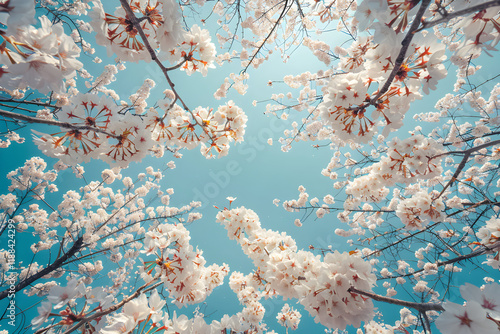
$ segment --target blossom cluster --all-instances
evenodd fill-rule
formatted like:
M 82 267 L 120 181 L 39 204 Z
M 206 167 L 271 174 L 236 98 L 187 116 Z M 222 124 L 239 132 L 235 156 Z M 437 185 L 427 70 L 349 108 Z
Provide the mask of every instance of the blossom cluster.
M 81 50 L 75 43 L 72 37 L 65 34 L 62 23 L 53 24 L 46 16 L 40 16 L 41 27 L 37 28 L 32 25 L 17 25 L 6 32 L 2 32 L 2 37 L 5 45 L 0 52 L 0 63 L 4 64 L 0 69 L 0 85 L 4 91 L 15 91 L 29 88 L 37 90 L 44 95 L 52 91 L 60 94 L 66 90 L 64 82 L 72 79 L 76 76 L 76 72 L 82 68 L 83 64 L 77 59 L 80 55 Z M 33 20 L 28 16 L 34 14 L 34 2 L 27 1 L 25 5 L 18 4 L 22 1 L 17 1 L 13 8 L 26 6 L 30 7 L 27 12 L 22 13 L 27 19 L 17 21 L 27 23 Z M 11 12 L 15 19 L 20 13 L 16 11 Z M 9 18 L 9 23 L 14 18 Z
M 276 318 L 277 318 L 279 323 L 286 328 L 291 328 L 289 329 L 295 330 L 297 329 L 300 322 L 301 314 L 296 310 L 292 307 L 290 307 L 286 302 L 285 304 L 281 310 L 278 314 Z
M 140 26 L 147 39 L 150 49 L 140 38 L 140 33 L 122 6 L 116 7 L 114 14 L 106 13 L 100 0 L 96 0 L 92 11 L 90 15 L 92 19 L 90 23 L 97 35 L 96 40 L 98 44 L 106 46 L 109 55 L 116 54 L 121 60 L 137 62 L 141 60 L 149 62 L 153 59 L 151 53 L 158 49 L 162 51 L 160 58 L 168 60 L 172 63 L 182 65 L 181 69 L 186 71 L 188 75 L 197 71 L 206 76 L 208 68 L 213 67 L 216 52 L 208 31 L 194 24 L 188 32 L 182 29 L 180 10 L 178 3 L 172 0 L 129 1 L 129 6 L 134 15 L 139 16 Z
M 330 328 L 344 328 L 348 325 L 360 326 L 361 321 L 367 321 L 373 317 L 373 305 L 370 299 L 349 291 L 353 287 L 369 292 L 375 281 L 375 276 L 371 271 L 371 266 L 357 254 L 341 253 L 337 251 L 326 254 L 323 259 L 303 250 L 298 250 L 294 240 L 284 233 L 280 233 L 262 228 L 258 216 L 251 210 L 241 207 L 236 209 L 220 211 L 217 216 L 217 221 L 224 225 L 230 239 L 236 239 L 244 252 L 253 262 L 258 269 L 253 275 L 259 289 L 267 296 L 279 295 L 286 299 L 293 298 L 299 301 L 316 321 Z
M 124 70 L 126 61 L 150 61 L 154 59 L 168 60 L 174 65 L 168 69 L 158 61 L 158 65 L 168 81 L 170 88 L 175 89 L 167 72 L 179 69 L 189 74 L 199 72 L 205 75 L 215 60 L 215 47 L 207 30 L 194 25 L 186 32 L 182 27 L 179 3 L 169 0 L 129 1 L 127 5 L 117 7 L 114 14 L 106 13 L 102 3 L 98 0 L 92 2 L 91 24 L 78 20 L 81 31 L 74 30 L 71 37 L 65 34 L 63 22 L 53 23 L 45 16 L 40 17 L 41 28 L 32 27 L 35 2 L 25 4 L 19 1 L 11 1 L 2 7 L 7 14 L 8 30 L 2 32 L 5 46 L 0 52 L 0 63 L 4 64 L 0 73 L 0 84 L 3 90 L 13 98 L 20 99 L 31 89 L 47 95 L 52 92 L 49 102 L 43 104 L 37 100 L 33 105 L 44 105 L 44 109 L 37 112 L 37 116 L 26 120 L 32 123 L 47 123 L 60 126 L 60 131 L 55 133 L 42 133 L 35 131 L 35 142 L 46 155 L 61 159 L 64 163 L 73 165 L 95 159 L 101 159 L 113 166 L 127 167 L 131 161 L 139 161 L 149 153 L 161 158 L 167 150 L 180 157 L 179 149 L 199 146 L 202 154 L 208 158 L 226 155 L 231 141 L 242 142 L 246 118 L 242 110 L 231 101 L 221 106 L 213 114 L 211 108 L 198 107 L 192 110 L 181 100 L 176 90 L 166 90 L 164 99 L 149 107 L 147 102 L 151 89 L 156 85 L 152 79 L 146 79 L 142 87 L 129 97 L 131 104 L 123 101 L 117 105 L 120 96 L 107 86 L 116 80 L 115 76 L 119 70 Z M 110 57 L 113 53 L 118 56 L 116 65 L 107 64 L 102 73 L 92 82 L 93 76 L 83 68 L 79 59 L 81 50 L 88 54 L 93 54 L 90 44 L 81 36 L 92 31 L 96 32 L 96 42 L 107 47 Z M 79 6 L 76 2 L 57 9 L 70 15 L 84 15 L 91 6 L 85 2 Z M 8 147 L 13 140 L 20 143 L 24 140 L 14 132 L 9 130 L 5 140 L 0 139 L 0 147 Z M 77 71 L 90 91 L 85 93 L 79 91 L 76 78 Z M 131 10 L 137 21 L 127 14 L 127 10 Z M 53 97 L 57 103 L 51 104 Z M 96 57 L 95 62 L 102 61 Z
M 134 181 L 131 177 L 123 176 L 118 169 L 102 171 L 102 180 L 89 182 L 78 190 L 68 190 L 62 196 L 60 203 L 48 212 L 44 207 L 46 192 L 58 192 L 57 183 L 58 175 L 69 167 L 59 162 L 51 170 L 47 170 L 47 164 L 40 158 L 34 157 L 26 162 L 24 166 L 8 174 L 11 184 L 8 194 L 0 196 L 0 208 L 2 217 L 11 214 L 18 233 L 33 233 L 33 241 L 28 247 L 35 257 L 33 263 L 20 264 L 16 273 L 16 281 L 20 283 L 37 275 L 44 269 L 44 279 L 57 279 L 71 274 L 77 275 L 81 283 L 90 284 L 105 271 L 102 261 L 93 257 L 104 252 L 110 263 L 115 263 L 117 267 L 107 266 L 106 273 L 113 283 L 108 292 L 119 291 L 130 279 L 128 271 L 135 267 L 143 245 L 137 238 L 145 233 L 144 222 L 151 220 L 166 220 L 173 218 L 180 222 L 191 222 L 199 219 L 201 215 L 190 212 L 202 204 L 196 201 L 181 207 L 169 206 L 169 196 L 173 194 L 173 190 L 162 191 L 158 183 L 163 178 L 163 173 L 150 167 Z M 81 260 L 71 266 L 53 268 L 47 265 L 38 265 L 36 259 L 51 251 L 56 247 L 60 247 L 71 254 L 80 254 Z M 48 281 L 42 283 L 37 283 L 25 291 L 29 295 L 45 295 L 54 282 Z M 4 274 L 8 271 L 8 251 L 3 249 L 0 253 L 0 272 Z M 162 203 L 155 207 L 147 204 L 148 198 L 156 196 L 162 198 Z M 211 288 L 216 287 L 218 281 L 215 273 L 207 283 Z M 222 269 L 213 266 L 208 268 L 207 275 Z M 112 186 L 119 188 L 120 179 L 123 189 L 113 189 Z M 26 203 L 26 198 L 32 198 L 31 202 Z
M 153 255 L 157 258 L 149 262 L 144 260 L 144 265 L 141 269 L 141 277 L 147 282 L 151 282 L 158 274 L 160 279 L 164 284 L 166 289 L 170 292 L 169 297 L 174 299 L 175 304 L 181 307 L 190 304 L 197 304 L 203 302 L 209 294 L 210 295 L 214 288 L 222 284 L 224 277 L 229 273 L 229 268 L 225 263 L 221 266 L 214 264 L 205 267 L 206 262 L 200 250 L 193 250 L 193 248 L 189 243 L 190 238 L 188 230 L 181 224 L 160 224 L 153 229 L 145 233 L 144 248 L 141 252 L 147 255 Z
M 478 231 L 477 235 L 481 240 L 481 244 L 488 246 L 492 246 L 497 243 L 500 239 L 500 219 L 496 218 L 497 217 L 493 217 L 487 221 L 485 226 L 481 227 Z
M 207 324 L 204 318 L 206 316 L 197 309 L 194 313 L 193 317 L 189 318 L 185 315 L 177 315 L 175 311 L 171 317 L 168 311 L 163 310 L 166 303 L 163 297 L 155 289 L 148 297 L 145 293 L 141 293 L 138 298 L 132 300 L 125 305 L 122 312 L 107 317 L 108 325 L 102 328 L 101 333 L 106 334 L 117 334 L 132 331 L 139 326 L 147 331 L 161 331 L 166 334 L 212 333 L 223 333 L 227 331 L 234 333 L 247 333 L 248 329 L 241 317 L 241 313 L 230 316 L 226 314 L 219 320 L 215 320 Z M 275 334 L 275 331 L 267 331 L 268 334 Z
M 187 148 L 191 149 L 199 145 L 202 154 L 208 158 L 227 155 L 230 141 L 241 142 L 243 139 L 247 118 L 243 111 L 231 101 L 221 107 L 214 113 L 202 107 L 195 109 L 192 113 L 185 111 L 177 105 L 171 105 L 172 101 L 163 100 L 160 106 L 161 114 L 155 108 L 150 108 L 146 114 L 132 113 L 125 113 L 109 98 L 91 93 L 76 95 L 71 104 L 64 106 L 58 115 L 60 121 L 70 125 L 71 127 L 62 127 L 60 132 L 51 134 L 42 133 L 35 131 L 35 142 L 44 154 L 57 158 L 67 164 L 73 165 L 78 163 L 87 162 L 92 158 L 104 160 L 113 166 L 126 167 L 131 161 L 139 161 L 150 153 L 163 157 L 165 147 Z
M 237 295 L 239 301 L 244 307 L 242 311 L 236 314 L 240 317 L 242 326 L 246 330 L 262 331 L 260 330 L 265 327 L 263 320 L 266 310 L 260 301 L 265 295 L 259 288 L 258 278 L 257 278 L 252 274 L 245 275 L 240 272 L 233 272 L 230 277 L 229 282 L 230 289 Z
M 118 7 L 101 0 L 41 1 L 6 0 L 0 3 L 1 23 L 0 84 L 2 108 L 12 107 L 17 114 L 12 117 L 1 109 L 7 129 L 0 141 L 0 148 L 25 141 L 11 126 L 23 126 L 25 122 L 57 126 L 59 130 L 33 133 L 35 142 L 43 154 L 60 160 L 51 170 L 41 158 L 31 158 L 24 166 L 8 174 L 9 192 L 0 196 L 0 219 L 13 218 L 17 232 L 30 238 L 31 263 L 19 263 L 13 276 L 26 295 L 45 298 L 31 324 L 47 332 L 62 332 L 89 316 L 82 332 L 125 333 L 134 331 L 176 333 L 260 333 L 266 331 L 264 298 L 296 299 L 317 322 L 337 332 L 353 324 L 358 333 L 409 333 L 410 327 L 423 326 L 438 313 L 433 311 L 420 316 L 403 307 L 394 326 L 373 321 L 375 310 L 370 295 L 377 279 L 387 294 L 373 298 L 398 303 L 393 297 L 403 291 L 439 311 L 443 286 L 448 291 L 452 279 L 472 257 L 487 255 L 486 265 L 500 269 L 500 238 L 498 161 L 500 157 L 500 110 L 500 85 L 495 85 L 487 98 L 478 88 L 496 78 L 480 78 L 478 86 L 472 81 L 481 68 L 476 62 L 481 53 L 495 52 L 500 38 L 499 4 L 488 0 L 420 1 L 381 0 L 287 1 L 268 0 L 216 1 L 208 17 L 219 15 L 217 41 L 229 51 L 216 57 L 216 48 L 209 31 L 191 23 L 195 4 L 203 6 L 206 0 L 122 0 Z M 298 141 L 316 141 L 315 149 L 329 146 L 334 152 L 322 174 L 332 180 L 333 192 L 318 197 L 310 196 L 302 185 L 297 199 L 282 201 L 286 211 L 304 213 L 293 221 L 300 229 L 312 212 L 319 219 L 335 211 L 340 225 L 333 228 L 354 250 L 347 252 L 311 245 L 308 252 L 299 248 L 292 236 L 262 227 L 257 213 L 243 207 L 219 211 L 217 218 L 231 239 L 235 239 L 256 267 L 251 273 L 231 272 L 228 282 L 243 310 L 207 324 L 198 308 L 191 319 L 164 309 L 170 299 L 178 308 L 204 302 L 229 274 L 229 265 L 207 264 L 202 251 L 192 246 L 187 224 L 201 218 L 198 201 L 178 208 L 170 204 L 174 190 L 159 187 L 164 172 L 150 167 L 133 179 L 120 170 L 150 154 L 162 158 L 167 151 L 180 158 L 179 150 L 198 148 L 206 158 L 228 155 L 229 145 L 243 140 L 248 116 L 231 100 L 215 108 L 200 106 L 191 108 L 172 80 L 174 70 L 207 75 L 208 69 L 237 59 L 243 70 L 226 78 L 213 97 L 225 98 L 231 86 L 242 96 L 248 89 L 250 67 L 258 68 L 277 50 L 286 63 L 298 46 L 308 49 L 327 69 L 284 76 L 284 85 L 299 92 L 274 93 L 264 111 L 292 124 L 279 141 L 286 152 Z M 435 325 L 444 333 L 498 333 L 500 318 L 498 282 L 478 288 L 468 284 L 460 288 L 465 305 L 445 302 Z M 155 82 L 149 78 L 124 101 L 110 86 L 128 62 L 149 62 L 169 84 L 162 100 L 148 102 Z M 416 127 L 409 137 L 391 134 L 409 121 L 408 112 L 413 103 L 434 91 L 453 65 L 457 69 L 454 93 L 439 99 L 435 110 L 414 115 L 415 120 L 440 124 L 427 135 L 426 125 Z M 78 178 L 84 176 L 82 165 L 95 158 L 112 166 L 102 172 L 102 178 L 65 192 L 57 205 L 47 205 L 46 199 L 56 197 L 59 174 L 71 166 Z M 92 38 L 117 59 L 94 78 L 81 63 L 80 55 L 93 55 Z M 288 331 L 297 329 L 302 315 L 286 303 L 275 318 Z M 0 250 L 0 277 L 10 270 L 9 251 Z M 349 39 L 336 45 L 328 43 L 339 39 L 320 36 L 336 30 Z M 35 20 L 35 6 L 48 14 Z M 89 287 L 106 277 L 110 280 L 101 287 Z M 31 89 L 47 96 L 30 99 Z M 300 120 L 291 118 L 291 112 L 305 113 Z M 74 18 L 88 13 L 91 22 Z M 137 288 L 136 275 L 146 282 Z

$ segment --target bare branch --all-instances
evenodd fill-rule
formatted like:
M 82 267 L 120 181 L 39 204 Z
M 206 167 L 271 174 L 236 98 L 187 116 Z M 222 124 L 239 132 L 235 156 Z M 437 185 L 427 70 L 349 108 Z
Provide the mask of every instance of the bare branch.
M 469 158 L 472 153 L 491 146 L 498 144 L 500 144 L 500 140 L 496 140 L 462 151 L 452 151 L 441 154 L 433 157 L 429 159 L 429 161 L 435 158 L 448 155 L 455 154 L 463 154 L 464 156 L 457 169 L 452 177 L 444 187 L 436 199 L 442 196 L 442 195 L 448 187 L 452 185 L 454 181 L 456 181 L 459 175 L 464 168 Z
M 447 13 L 442 14 L 441 13 L 442 17 L 438 19 L 429 21 L 423 21 L 421 28 L 418 30 L 426 29 L 445 22 L 449 21 L 454 18 L 467 15 L 473 13 L 479 12 L 495 6 L 500 6 L 500 0 L 495 0 L 488 2 L 484 3 L 451 13 L 445 12 Z
M 459 262 L 465 260 L 477 257 L 496 250 L 496 249 L 500 248 L 500 241 L 490 246 L 483 246 L 476 250 L 468 254 L 459 256 L 449 260 L 445 261 L 439 261 L 435 264 L 439 267 Z M 419 270 L 409 273 L 401 275 L 393 276 L 382 277 L 381 280 L 412 276 L 424 271 L 424 269 L 419 269 Z
M 424 313 L 428 311 L 444 311 L 444 308 L 440 304 L 430 303 L 419 303 L 406 301 L 387 297 L 375 294 L 375 293 L 365 291 L 357 289 L 353 287 L 351 287 L 347 290 L 352 293 L 356 293 L 370 298 L 374 300 L 396 305 L 400 305 L 401 306 L 415 309 L 420 312 Z

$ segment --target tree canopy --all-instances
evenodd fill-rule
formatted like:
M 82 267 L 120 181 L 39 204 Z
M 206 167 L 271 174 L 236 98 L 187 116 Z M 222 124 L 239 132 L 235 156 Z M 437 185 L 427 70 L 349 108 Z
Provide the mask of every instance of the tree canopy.
M 196 0 L 0 0 L 0 162 L 10 168 L 0 183 L 0 303 L 5 306 L 0 333 L 241 333 L 312 332 L 320 328 L 329 333 L 500 333 L 500 177 L 500 89 L 496 50 L 500 35 L 500 0 L 467 0 Z M 222 289 L 238 299 L 239 307 L 228 314 L 210 313 L 219 306 L 210 296 Z M 216 234 L 219 227 L 235 249 L 204 255 L 201 243 L 223 247 Z M 285 232 L 271 217 L 257 212 L 264 207 L 281 207 L 280 220 L 291 222 Z M 271 171 L 244 169 L 243 165 L 254 162 L 259 156 L 272 161 Z M 304 245 L 315 224 L 324 224 L 329 231 Z M 302 182 L 310 174 L 317 174 L 311 196 Z M 237 252 L 249 263 L 249 271 L 238 270 Z M 247 183 L 228 194 L 231 183 L 247 177 Z M 259 177 L 266 188 L 251 187 L 252 178 Z M 292 193 L 280 191 L 283 185 L 292 185 L 299 193 Z M 313 157 L 317 153 L 329 161 L 324 165 Z M 319 325 L 313 329 L 303 319 L 311 318 Z M 200 237 L 197 224 L 209 225 Z M 315 186 L 327 186 L 325 195 Z M 307 164 L 318 170 L 299 169 Z M 194 159 L 191 149 L 201 152 Z

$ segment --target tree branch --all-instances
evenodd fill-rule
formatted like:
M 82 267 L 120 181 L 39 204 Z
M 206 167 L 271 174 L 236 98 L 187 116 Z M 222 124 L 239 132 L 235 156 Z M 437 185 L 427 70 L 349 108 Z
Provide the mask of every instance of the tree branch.
M 68 334 L 73 332 L 78 329 L 86 323 L 118 310 L 124 305 L 130 301 L 138 297 L 144 289 L 146 289 L 152 281 L 151 281 L 138 288 L 133 294 L 124 299 L 120 302 L 100 312 L 97 312 L 88 317 L 83 318 L 77 323 L 72 326 L 66 330 L 63 334 Z M 145 292 L 153 289 L 163 283 L 159 282 L 148 288 Z M 35 334 L 41 333 L 46 329 L 43 329 L 36 332 Z
M 465 255 L 461 255 L 452 259 L 445 261 L 439 261 L 434 263 L 439 267 L 469 259 L 488 253 L 500 248 L 500 240 L 494 244 L 490 246 L 484 246 L 470 253 Z M 382 277 L 381 280 L 412 276 L 424 271 L 424 269 L 420 269 L 411 273 L 393 276 Z
M 137 18 L 131 8 L 127 0 L 120 0 L 123 9 L 125 10 L 127 18 L 128 18 L 140 35 L 145 46 L 152 59 L 160 68 L 173 92 L 174 92 L 175 98 L 171 105 L 168 107 L 172 108 L 177 99 L 182 105 L 184 109 L 190 113 L 194 121 L 197 124 L 202 127 L 203 131 L 212 139 L 212 137 L 203 125 L 199 123 L 195 116 L 177 92 L 175 88 L 175 85 L 172 81 L 168 73 L 171 69 L 175 69 L 180 66 L 177 65 L 171 68 L 165 67 L 157 57 L 156 53 L 149 42 L 140 24 L 140 19 Z M 183 64 L 186 60 L 184 58 Z M 165 114 L 162 119 L 167 115 Z
M 284 6 L 282 11 L 276 22 L 273 26 L 271 30 L 268 34 L 264 39 L 261 44 L 253 54 L 248 63 L 242 71 L 242 73 L 245 73 L 262 48 L 263 48 L 265 44 L 269 39 L 270 38 L 282 19 L 286 14 L 291 7 L 291 6 L 292 5 L 288 6 L 288 0 L 285 0 Z
M 482 144 L 463 151 L 452 151 L 440 154 L 433 157 L 429 158 L 429 162 L 430 161 L 435 158 L 448 155 L 455 154 L 463 154 L 464 156 L 457 169 L 451 179 L 447 183 L 436 199 L 440 198 L 447 188 L 452 185 L 455 180 L 456 180 L 461 172 L 464 168 L 471 154 L 477 151 L 500 143 L 500 139 Z
M 427 226 L 423 229 L 418 231 L 403 238 L 380 249 L 377 249 L 370 253 L 362 257 L 365 259 L 373 255 L 378 254 L 379 254 L 385 250 L 398 244 L 417 235 L 426 231 L 436 226 L 442 222 L 437 222 L 433 224 L 428 226 Z
M 137 18 L 132 10 L 129 5 L 128 0 L 120 0 L 123 9 L 125 10 L 127 18 L 128 18 L 138 32 L 141 37 L 146 49 L 150 55 L 152 60 L 159 66 L 167 81 L 172 90 L 183 106 L 185 110 L 189 110 L 189 109 L 182 99 L 179 96 L 174 87 L 175 86 L 168 74 L 169 69 L 166 68 L 157 57 L 156 53 L 149 42 L 140 24 L 140 19 Z
M 370 298 L 374 300 L 383 302 L 402 306 L 415 309 L 422 313 L 429 311 L 444 311 L 444 308 L 440 304 L 430 303 L 419 303 L 406 301 L 387 297 L 375 294 L 375 293 L 365 291 L 357 289 L 353 287 L 351 287 L 347 290 L 352 293 L 356 293 Z
M 35 274 L 25 279 L 19 283 L 15 287 L 15 292 L 17 292 L 29 285 L 33 282 L 50 273 L 63 265 L 64 262 L 75 255 L 83 246 L 83 237 L 79 237 L 75 242 L 71 248 L 64 254 L 47 267 L 41 270 Z M 13 292 L 8 289 L 0 292 L 0 300 L 1 300 L 7 297 L 9 293 Z
M 370 100 L 370 104 L 376 104 L 378 100 L 383 94 L 387 92 L 395 77 L 404 61 L 406 53 L 413 37 L 415 32 L 417 32 L 419 26 L 422 18 L 425 12 L 431 1 L 432 0 L 423 0 L 419 9 L 413 20 L 412 24 L 409 29 L 409 30 L 401 43 L 402 46 L 394 64 L 394 66 L 389 76 L 381 90 L 377 94 L 375 97 Z
M 33 100 L 21 100 L 9 99 L 5 99 L 0 97 L 0 102 L 7 103 L 13 103 L 19 105 L 32 105 L 52 108 L 56 110 L 61 108 L 49 103 L 32 101 Z M 31 110 L 29 111 L 31 112 L 35 112 L 37 111 Z M 16 108 L 16 107 L 9 106 L 9 107 Z
M 52 125 L 73 130 L 86 131 L 91 131 L 103 134 L 110 137 L 117 138 L 117 136 L 95 127 L 87 126 L 81 126 L 66 122 L 63 122 L 55 120 L 48 120 L 16 113 L 4 110 L 0 110 L 0 116 L 4 116 L 9 118 L 18 120 L 30 123 L 36 123 L 41 124 Z
M 481 11 L 496 6 L 500 6 L 500 0 L 496 0 L 488 2 L 473 6 L 465 9 L 450 13 L 447 13 L 441 14 L 442 18 L 430 21 L 423 21 L 422 26 L 419 30 L 426 29 L 445 22 L 457 17 L 458 17 Z

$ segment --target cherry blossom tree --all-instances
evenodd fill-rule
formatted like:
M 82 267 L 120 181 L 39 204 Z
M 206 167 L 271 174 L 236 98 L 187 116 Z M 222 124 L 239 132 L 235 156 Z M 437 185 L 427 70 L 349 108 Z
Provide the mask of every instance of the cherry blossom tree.
M 487 57 L 495 57 L 500 36 L 500 0 L 386 0 L 280 1 L 70 0 L 4 0 L 0 2 L 0 115 L 2 119 L 0 146 L 4 151 L 28 145 L 25 138 L 31 134 L 42 158 L 28 155 L 25 163 L 6 175 L 8 183 L 0 196 L 0 238 L 5 246 L 0 252 L 0 299 L 7 304 L 1 319 L 4 334 L 16 317 L 27 317 L 18 332 L 55 333 L 274 333 L 264 321 L 266 300 L 284 299 L 300 304 L 300 308 L 287 304 L 272 316 L 285 332 L 301 329 L 300 320 L 310 316 L 330 333 L 489 333 L 500 333 L 500 244 L 499 189 L 500 128 L 498 70 Z M 274 199 L 274 205 L 283 205 L 283 215 L 303 229 L 314 219 L 334 221 L 336 235 L 345 239 L 348 250 L 312 244 L 302 250 L 290 234 L 272 229 L 250 208 L 235 205 L 233 196 L 211 221 L 219 223 L 255 266 L 251 272 L 232 271 L 223 260 L 209 265 L 189 233 L 190 225 L 202 218 L 200 201 L 173 206 L 174 189 L 159 186 L 186 149 L 198 148 L 204 158 L 225 157 L 233 145 L 243 142 L 249 113 L 231 93 L 246 95 L 251 76 L 266 62 L 276 62 L 274 52 L 287 64 L 303 49 L 316 59 L 319 70 L 292 75 L 284 66 L 281 79 L 267 82 L 276 92 L 253 101 L 272 119 L 280 119 L 287 127 L 278 138 L 269 138 L 268 143 L 279 142 L 284 155 L 302 142 L 312 141 L 311 150 L 324 150 L 331 158 L 320 174 L 330 181 L 334 191 L 318 199 L 299 186 L 297 199 Z M 213 98 L 208 107 L 181 93 L 174 78 L 184 74 L 193 82 L 237 61 L 242 67 L 211 87 Z M 192 315 L 181 310 L 189 305 L 201 305 L 226 278 L 242 309 L 210 320 L 198 306 Z M 133 64 L 154 66 L 162 81 L 147 79 L 123 101 L 116 90 L 117 78 L 124 78 Z M 474 266 L 483 272 L 484 285 L 453 284 L 454 277 Z M 86 185 L 62 191 L 59 175 L 67 169 Z M 150 155 L 158 159 L 162 168 L 141 165 L 142 171 L 132 177 L 127 173 L 132 162 L 138 163 Z M 416 111 L 411 108 L 431 94 L 440 94 L 433 111 Z M 97 159 L 107 164 L 96 181 L 85 178 L 85 166 L 94 166 Z M 378 308 L 389 304 L 399 309 L 399 320 L 386 323 Z M 30 254 L 30 263 L 15 262 L 14 252 Z M 155 86 L 163 87 L 162 98 L 152 102 L 150 96 Z M 15 307 L 22 296 L 30 306 Z M 105 51 L 104 60 L 95 55 L 97 48 Z M 100 72 L 91 65 L 104 63 Z

